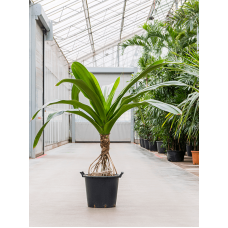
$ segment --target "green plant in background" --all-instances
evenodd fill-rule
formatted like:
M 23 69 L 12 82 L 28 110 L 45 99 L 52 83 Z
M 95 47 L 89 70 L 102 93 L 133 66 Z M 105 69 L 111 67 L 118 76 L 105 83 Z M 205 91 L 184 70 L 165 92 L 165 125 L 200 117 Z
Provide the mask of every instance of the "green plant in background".
M 199 130 L 199 68 L 199 56 L 197 50 L 197 30 L 199 26 L 199 5 L 197 0 L 186 1 L 174 14 L 170 14 L 167 21 L 163 23 L 156 21 L 152 23 L 145 23 L 142 27 L 146 32 L 140 36 L 136 35 L 132 38 L 125 41 L 122 45 L 123 51 L 129 46 L 141 46 L 143 50 L 142 56 L 139 58 L 138 65 L 142 71 L 149 65 L 158 60 L 163 58 L 169 61 L 176 62 L 167 67 L 159 68 L 154 71 L 149 73 L 137 83 L 137 87 L 131 88 L 131 94 L 139 93 L 139 91 L 156 84 L 163 83 L 169 83 L 168 87 L 161 86 L 157 89 L 150 92 L 139 97 L 140 101 L 147 99 L 154 99 L 172 104 L 182 109 L 183 115 L 179 116 L 174 116 L 170 113 L 168 114 L 161 110 L 155 109 L 150 106 L 141 106 L 142 111 L 140 115 L 140 110 L 135 110 L 135 129 L 141 137 L 154 140 L 162 140 L 167 149 L 180 150 L 185 150 L 185 142 L 190 142 L 197 146 L 199 140 L 198 136 Z M 178 81 L 184 83 L 177 86 L 169 86 L 174 81 Z M 141 136 L 145 129 L 150 129 L 150 133 L 145 134 Z
M 137 93 L 125 96 L 129 89 L 137 82 L 150 72 L 155 70 L 170 63 L 161 60 L 155 62 L 149 66 L 139 74 L 123 89 L 114 102 L 112 102 L 114 95 L 119 83 L 120 79 L 119 77 L 113 84 L 105 86 L 101 88 L 95 76 L 91 73 L 81 64 L 75 61 L 71 66 L 74 78 L 76 79 L 63 79 L 55 85 L 58 86 L 64 83 L 69 83 L 73 84 L 72 93 L 72 100 L 57 100 L 49 102 L 40 108 L 34 115 L 32 118 L 33 120 L 39 112 L 45 107 L 56 104 L 65 104 L 72 105 L 74 109 L 63 110 L 49 114 L 46 122 L 36 135 L 33 146 L 36 146 L 43 131 L 47 124 L 55 117 L 61 115 L 66 112 L 81 116 L 88 120 L 97 130 L 99 132 L 101 141 L 101 148 L 102 150 L 100 156 L 90 165 L 88 174 L 93 175 L 106 175 L 111 176 L 116 174 L 117 172 L 109 154 L 109 146 L 110 142 L 109 137 L 111 130 L 115 123 L 121 115 L 130 109 L 136 107 L 151 105 L 159 109 L 175 114 L 181 114 L 181 110 L 174 106 L 154 99 L 140 100 L 138 98 L 151 91 L 164 86 L 168 86 L 168 84 L 162 84 L 150 86 L 142 90 Z M 80 92 L 89 100 L 90 106 L 79 102 L 79 94 Z M 181 85 L 181 82 L 173 82 L 177 85 Z
M 186 99 L 183 100 L 178 106 L 182 111 L 182 116 L 179 118 L 177 118 L 170 113 L 167 116 L 167 118 L 164 124 L 169 120 L 172 120 L 171 128 L 175 128 L 175 137 L 176 135 L 179 139 L 183 131 L 186 134 L 189 142 L 193 142 L 196 151 L 196 146 L 198 146 L 199 136 L 199 54 L 194 51 L 184 56 L 185 64 L 183 65 L 179 65 L 178 68 L 174 68 L 173 70 L 180 70 L 180 75 L 177 79 L 182 82 L 186 83 L 189 90 L 190 91 Z

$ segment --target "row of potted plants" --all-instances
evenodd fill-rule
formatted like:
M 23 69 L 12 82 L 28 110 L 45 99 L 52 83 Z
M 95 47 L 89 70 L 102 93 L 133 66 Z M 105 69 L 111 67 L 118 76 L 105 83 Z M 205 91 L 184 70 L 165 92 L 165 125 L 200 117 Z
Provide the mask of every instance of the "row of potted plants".
M 199 163 L 199 151 L 193 151 L 193 147 L 194 148 L 191 144 L 187 143 L 186 144 L 186 152 L 182 151 L 174 150 L 166 150 L 162 141 L 150 141 L 146 139 L 140 138 L 140 146 L 148 150 L 152 151 L 156 151 L 159 153 L 167 153 L 167 157 L 168 161 L 175 162 L 179 162 L 184 161 L 184 156 L 187 152 L 187 156 L 192 157 L 193 163 L 193 164 L 198 165 Z
M 172 160 L 179 156 L 180 160 L 183 156 L 183 152 L 176 151 L 187 151 L 191 155 L 190 148 L 192 151 L 194 165 L 200 163 L 194 159 L 198 153 L 193 151 L 199 151 L 199 45 L 197 41 L 197 36 L 199 25 L 199 4 L 198 0 L 191 1 L 186 1 L 181 7 L 168 17 L 166 21 L 162 22 L 154 20 L 153 23 L 145 23 L 142 27 L 145 32 L 141 35 L 137 35 L 125 41 L 122 45 L 123 50 L 130 46 L 140 46 L 143 51 L 138 63 L 139 68 L 143 71 L 152 63 L 164 58 L 169 62 L 169 66 L 164 66 L 146 74 L 145 77 L 139 80 L 136 87 L 131 87 L 131 96 L 142 90 L 146 90 L 151 87 L 156 87 L 157 82 L 167 86 L 160 87 L 137 98 L 142 102 L 143 100 L 152 99 L 171 104 L 181 109 L 181 115 L 174 115 L 166 111 L 157 109 L 156 107 L 142 106 L 135 111 L 135 131 L 144 139 L 151 141 L 162 141 L 165 149 L 167 150 L 168 160 Z M 185 143 L 188 142 L 187 149 Z M 134 75 L 133 79 L 138 75 Z

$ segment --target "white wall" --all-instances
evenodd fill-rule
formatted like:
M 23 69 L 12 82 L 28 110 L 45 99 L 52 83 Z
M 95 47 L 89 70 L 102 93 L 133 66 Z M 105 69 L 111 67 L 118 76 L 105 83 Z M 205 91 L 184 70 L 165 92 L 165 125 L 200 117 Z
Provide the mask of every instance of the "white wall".
M 44 103 L 57 99 L 63 99 L 70 100 L 70 84 L 64 83 L 59 86 L 54 86 L 57 82 L 65 78 L 69 78 L 68 70 L 68 64 L 65 58 L 62 54 L 59 48 L 54 40 L 52 41 L 46 41 L 45 44 L 45 98 Z M 69 139 L 69 114 L 64 114 L 57 117 L 50 121 L 46 127 L 44 132 L 45 142 L 45 146 L 64 141 Z M 70 108 L 70 105 L 59 104 L 50 106 L 45 109 L 45 121 L 49 114 L 56 111 L 68 109 Z

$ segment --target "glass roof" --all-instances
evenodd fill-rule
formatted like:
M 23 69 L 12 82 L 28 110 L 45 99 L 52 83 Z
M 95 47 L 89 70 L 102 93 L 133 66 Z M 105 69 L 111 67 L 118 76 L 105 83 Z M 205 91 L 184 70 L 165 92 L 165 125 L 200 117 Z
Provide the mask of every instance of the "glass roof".
M 143 32 L 143 29 L 139 27 L 150 19 L 148 18 L 152 15 L 155 20 L 165 20 L 168 13 L 173 7 L 177 7 L 176 2 L 182 3 L 181 0 L 115 0 L 37 0 L 33 0 L 34 4 L 41 4 L 48 18 L 53 21 L 53 29 L 54 37 L 59 46 L 69 63 L 76 61 L 84 62 L 102 53 L 106 50 L 116 46 L 125 40 L 135 35 Z

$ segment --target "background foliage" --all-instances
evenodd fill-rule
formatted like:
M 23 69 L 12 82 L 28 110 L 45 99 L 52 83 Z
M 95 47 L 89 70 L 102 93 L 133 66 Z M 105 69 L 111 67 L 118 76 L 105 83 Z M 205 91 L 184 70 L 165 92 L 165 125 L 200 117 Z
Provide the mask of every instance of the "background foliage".
M 156 61 L 163 59 L 177 63 L 171 64 L 167 67 L 160 68 L 148 74 L 137 83 L 136 87 L 131 87 L 131 94 L 135 94 L 145 88 L 158 83 L 172 81 L 181 81 L 189 86 L 172 86 L 159 88 L 143 95 L 138 98 L 141 101 L 149 99 L 154 99 L 177 106 L 182 110 L 182 116 L 176 116 L 151 106 L 145 106 L 135 109 L 135 129 L 139 136 L 145 139 L 152 141 L 158 140 L 163 141 L 166 149 L 181 150 L 185 151 L 186 142 L 193 144 L 195 150 L 198 150 L 199 142 L 199 58 L 197 40 L 197 35 L 199 24 L 199 1 L 193 0 L 185 2 L 181 7 L 168 17 L 166 22 L 152 21 L 141 26 L 146 31 L 142 36 L 136 35 L 132 38 L 127 40 L 122 44 L 123 52 L 129 46 L 140 46 L 144 49 L 142 55 L 138 62 L 138 65 L 141 71 Z

